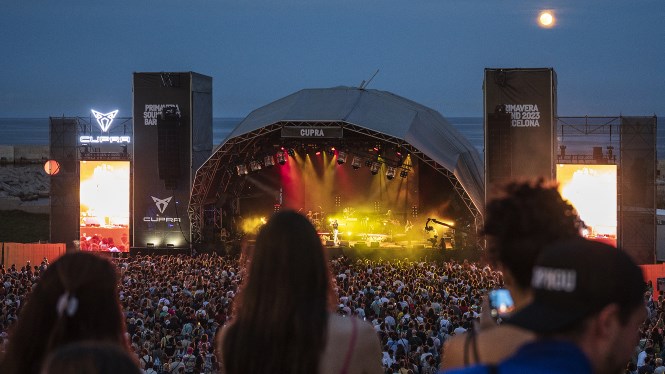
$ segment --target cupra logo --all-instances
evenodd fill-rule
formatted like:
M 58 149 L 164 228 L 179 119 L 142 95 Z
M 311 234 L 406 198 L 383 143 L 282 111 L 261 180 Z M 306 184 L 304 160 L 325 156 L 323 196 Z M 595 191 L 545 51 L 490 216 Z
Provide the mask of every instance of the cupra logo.
M 160 199 L 153 196 L 151 196 L 157 207 L 159 211 L 163 214 L 173 196 L 169 197 L 165 199 Z
M 111 125 L 115 117 L 119 110 L 115 110 L 111 112 L 107 113 L 104 114 L 94 110 L 91 110 L 92 112 L 103 132 L 107 132 Z

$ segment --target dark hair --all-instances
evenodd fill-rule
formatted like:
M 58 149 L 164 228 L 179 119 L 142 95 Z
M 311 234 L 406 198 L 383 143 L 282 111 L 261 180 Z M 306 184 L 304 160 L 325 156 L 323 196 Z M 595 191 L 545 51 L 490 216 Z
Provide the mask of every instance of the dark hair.
M 118 373 L 133 374 L 138 374 L 142 373 L 137 364 L 130 354 L 113 344 L 88 341 L 70 344 L 56 350 L 46 358 L 42 372 L 43 374 L 60 373 L 95 374 L 114 374 Z
M 318 373 L 320 359 L 326 340 L 328 312 L 332 290 L 329 269 L 320 239 L 311 223 L 304 216 L 292 211 L 283 211 L 273 215 L 258 233 L 255 247 L 250 251 L 248 261 L 248 274 L 234 304 L 234 319 L 226 331 L 220 346 L 226 373 L 265 373 L 280 368 L 281 372 L 298 373 Z
M 486 217 L 482 232 L 488 239 L 488 246 L 487 251 L 490 261 L 501 264 L 510 271 L 518 285 L 522 288 L 530 288 L 533 265 L 544 246 L 558 240 L 579 236 L 582 223 L 579 219 L 575 210 L 569 203 L 562 198 L 558 191 L 556 183 L 547 183 L 542 179 L 528 182 L 512 182 L 502 187 L 502 194 L 488 202 L 486 209 Z
M 48 267 L 32 292 L 25 306 L 21 311 L 18 322 L 12 332 L 4 359 L 0 366 L 0 372 L 5 374 L 20 373 L 37 373 L 46 355 L 57 347 L 77 341 L 90 340 L 109 342 L 129 351 L 124 335 L 125 328 L 117 293 L 118 276 L 116 268 L 108 259 L 88 253 L 78 252 L 64 255 L 59 258 Z M 58 304 L 66 300 L 70 310 L 59 308 Z

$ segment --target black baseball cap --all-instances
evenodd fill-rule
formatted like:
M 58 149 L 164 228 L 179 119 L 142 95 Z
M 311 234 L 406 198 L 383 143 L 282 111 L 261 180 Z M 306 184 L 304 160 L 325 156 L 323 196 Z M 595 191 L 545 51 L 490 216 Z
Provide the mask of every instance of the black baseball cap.
M 538 333 L 552 333 L 564 331 L 610 304 L 615 303 L 621 306 L 636 307 L 644 303 L 643 298 L 645 285 L 642 271 L 625 252 L 610 245 L 585 239 L 580 237 L 555 243 L 545 248 L 541 253 L 534 266 L 531 285 L 534 293 L 533 302 L 512 315 L 506 322 Z

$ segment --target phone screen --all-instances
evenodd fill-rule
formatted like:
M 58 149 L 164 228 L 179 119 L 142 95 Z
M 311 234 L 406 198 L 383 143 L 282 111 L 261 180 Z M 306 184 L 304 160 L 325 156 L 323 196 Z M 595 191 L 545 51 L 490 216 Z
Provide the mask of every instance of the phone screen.
M 489 298 L 491 310 L 491 315 L 494 317 L 505 317 L 509 315 L 514 309 L 514 304 L 510 292 L 506 289 L 498 289 L 496 290 L 492 290 L 489 294 Z

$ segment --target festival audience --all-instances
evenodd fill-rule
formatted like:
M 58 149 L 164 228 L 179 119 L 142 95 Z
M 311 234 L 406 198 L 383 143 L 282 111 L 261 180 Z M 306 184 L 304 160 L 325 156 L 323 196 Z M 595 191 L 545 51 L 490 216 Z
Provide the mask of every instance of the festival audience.
M 469 325 L 469 319 L 478 316 L 481 295 L 488 290 L 502 285 L 501 275 L 486 265 L 475 263 L 450 261 L 444 262 L 364 260 L 353 261 L 345 257 L 339 257 L 329 261 L 336 298 L 337 312 L 341 315 L 354 315 L 372 323 L 382 346 L 389 348 L 384 351 L 384 366 L 388 373 L 403 364 L 417 367 L 438 365 L 441 345 L 454 331 Z M 197 257 L 183 256 L 140 256 L 112 259 L 120 274 L 118 297 L 123 309 L 129 344 L 138 362 L 144 367 L 150 362 L 160 373 L 188 365 L 207 373 L 215 373 L 219 366 L 212 350 L 211 338 L 230 317 L 232 304 L 244 275 L 239 258 L 203 254 Z M 8 329 L 15 324 L 20 306 L 25 302 L 30 290 L 39 282 L 41 271 L 14 267 L 2 273 L 4 287 L 0 289 L 2 304 L 2 337 L 6 341 Z M 195 359 L 184 362 L 188 347 Z
M 503 287 L 502 275 L 487 264 L 463 261 L 377 260 L 352 260 L 343 256 L 329 260 L 338 314 L 353 315 L 372 323 L 383 348 L 381 357 L 385 373 L 409 372 L 426 373 L 439 365 L 441 348 L 445 341 L 471 327 L 480 312 L 481 298 L 490 289 Z M 198 256 L 140 256 L 112 259 L 119 273 L 118 298 L 123 310 L 128 343 L 138 365 L 140 356 L 149 355 L 154 370 L 159 373 L 185 373 L 184 357 L 189 347 L 196 359 L 188 361 L 198 372 L 219 373 L 219 368 L 211 338 L 230 317 L 234 299 L 245 274 L 241 261 L 236 257 L 203 254 Z M 10 266 L 0 269 L 0 351 L 6 351 L 7 343 L 14 337 L 7 334 L 16 330 L 17 319 L 27 318 L 26 307 L 32 291 L 41 283 L 47 266 Z M 640 328 L 642 350 L 651 339 L 655 357 L 665 354 L 663 347 L 663 316 L 665 306 L 661 297 L 649 305 L 651 315 Z M 632 362 L 636 363 L 638 351 L 636 347 Z M 48 318 L 46 308 L 38 315 Z M 35 334 L 28 334 L 30 339 L 35 340 Z

